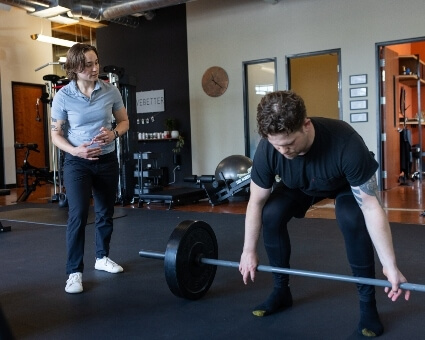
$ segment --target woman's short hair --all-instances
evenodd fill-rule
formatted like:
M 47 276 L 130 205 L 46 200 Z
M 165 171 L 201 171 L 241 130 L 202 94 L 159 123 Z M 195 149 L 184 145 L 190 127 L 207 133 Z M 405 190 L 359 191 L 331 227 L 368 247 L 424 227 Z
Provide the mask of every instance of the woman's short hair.
M 96 53 L 97 58 L 99 58 L 97 50 L 95 46 L 90 45 L 81 43 L 77 43 L 70 48 L 67 53 L 67 58 L 64 66 L 67 76 L 68 80 L 77 80 L 77 74 L 83 71 L 85 67 L 85 55 L 88 51 L 92 51 Z

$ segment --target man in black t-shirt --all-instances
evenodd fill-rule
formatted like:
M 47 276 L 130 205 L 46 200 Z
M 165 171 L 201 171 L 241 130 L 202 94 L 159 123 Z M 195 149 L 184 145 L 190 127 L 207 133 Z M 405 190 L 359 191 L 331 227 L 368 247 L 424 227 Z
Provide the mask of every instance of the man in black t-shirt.
M 244 245 L 239 268 L 246 285 L 249 278 L 254 281 L 258 260 L 256 248 L 262 226 L 265 247 L 271 266 L 289 268 L 291 245 L 286 223 L 293 217 L 302 218 L 311 205 L 325 198 L 334 198 L 336 218 L 345 240 L 347 256 L 354 276 L 375 278 L 374 245 L 382 265 L 384 273 L 393 287 L 384 289 L 393 302 L 404 292 L 399 287 L 406 279 L 397 267 L 388 220 L 378 197 L 375 173 L 378 168 L 378 164 L 360 136 L 350 125 L 342 121 L 324 118 L 308 118 L 302 98 L 290 91 L 278 91 L 266 95 L 258 105 L 257 114 L 258 131 L 262 139 L 259 144 L 254 158 L 251 174 L 250 199 L 247 206 Z M 360 319 L 357 332 L 365 336 L 380 336 L 384 331 L 377 311 L 374 286 L 357 284 L 360 303 Z M 274 289 L 268 299 L 253 310 L 255 316 L 265 316 L 292 305 L 292 297 L 289 286 L 289 274 L 274 274 Z M 405 299 L 409 300 L 410 292 L 405 290 Z

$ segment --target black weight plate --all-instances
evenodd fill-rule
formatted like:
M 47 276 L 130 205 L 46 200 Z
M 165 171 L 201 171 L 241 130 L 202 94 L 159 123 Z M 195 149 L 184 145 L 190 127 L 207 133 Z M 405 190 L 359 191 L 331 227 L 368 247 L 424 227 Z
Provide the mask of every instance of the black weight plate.
M 197 221 L 187 220 L 180 223 L 173 231 L 169 239 L 165 253 L 164 266 L 166 280 L 170 290 L 176 296 L 192 300 L 197 300 L 206 294 L 214 279 L 216 271 L 216 266 L 204 264 L 199 262 L 199 257 L 209 258 L 214 259 L 218 259 L 218 248 L 216 236 L 210 225 L 202 221 Z

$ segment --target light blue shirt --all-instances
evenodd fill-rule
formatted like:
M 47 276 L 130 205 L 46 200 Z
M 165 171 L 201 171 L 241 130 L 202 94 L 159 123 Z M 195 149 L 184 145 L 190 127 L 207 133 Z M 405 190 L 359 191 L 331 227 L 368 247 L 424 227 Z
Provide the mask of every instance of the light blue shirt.
M 59 120 L 65 120 L 66 124 L 64 128 L 64 136 L 72 146 L 78 146 L 92 140 L 94 136 L 98 135 L 101 127 L 112 129 L 112 124 L 114 120 L 112 113 L 117 111 L 124 106 L 122 98 L 118 88 L 99 79 L 96 83 L 94 90 L 89 98 L 82 93 L 77 86 L 76 81 L 72 81 L 61 89 L 54 95 L 51 112 L 51 118 Z M 102 155 L 115 151 L 115 143 L 110 143 L 102 147 Z M 92 145 L 97 147 L 97 144 Z

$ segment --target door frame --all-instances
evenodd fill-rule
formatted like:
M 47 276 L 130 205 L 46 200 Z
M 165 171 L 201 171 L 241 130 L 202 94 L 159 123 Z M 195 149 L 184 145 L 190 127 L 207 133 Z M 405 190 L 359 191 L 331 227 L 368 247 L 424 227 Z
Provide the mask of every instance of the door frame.
M 376 86 L 377 99 L 376 104 L 376 110 L 379 114 L 377 116 L 377 124 L 379 133 L 377 135 L 377 149 L 379 166 L 378 177 L 378 186 L 380 191 L 382 191 L 384 186 L 383 183 L 383 172 L 382 165 L 384 154 L 382 144 L 382 137 L 385 132 L 382 125 L 382 114 L 381 105 L 383 96 L 381 83 L 382 81 L 381 75 L 381 71 L 380 48 L 386 47 L 394 45 L 398 45 L 407 43 L 424 42 L 425 40 L 425 35 L 424 37 L 420 37 L 387 41 L 385 42 L 379 42 L 375 44 L 375 79 L 377 79 Z
M 14 90 L 16 86 L 25 86 L 33 88 L 39 89 L 41 93 L 39 104 L 42 109 L 42 121 L 43 133 L 42 131 L 43 142 L 42 140 L 43 145 L 44 155 L 41 154 L 44 164 L 34 164 L 34 161 L 30 162 L 35 166 L 41 167 L 45 167 L 49 168 L 50 161 L 49 132 L 49 118 L 47 110 L 47 103 L 40 99 L 46 91 L 46 86 L 41 84 L 21 82 L 12 81 L 11 85 L 12 95 L 11 101 L 14 101 Z M 16 128 L 15 115 L 16 115 L 14 103 L 12 103 L 13 111 L 14 141 L 19 141 L 17 136 L 15 134 Z M 17 164 L 16 155 L 17 151 L 15 148 L 15 162 L 16 168 L 17 170 L 21 164 Z M 17 178 L 16 185 L 19 186 L 18 179 L 18 173 Z M 37 157 L 36 154 L 32 154 L 32 158 Z M 35 117 L 35 108 L 33 113 L 31 110 L 31 112 Z M 28 119 L 30 119 L 30 114 L 28 114 Z M 26 142 L 32 142 L 31 140 Z
M 337 69 L 338 77 L 337 85 L 338 91 L 338 116 L 341 121 L 343 119 L 342 102 L 342 81 L 341 58 L 341 51 L 340 47 L 335 49 L 323 50 L 304 53 L 294 54 L 285 56 L 285 60 L 287 79 L 286 88 L 291 90 L 291 67 L 290 62 L 292 59 L 318 56 L 330 54 L 336 54 L 338 62 L 338 71 Z
M 251 141 L 255 138 L 251 132 L 251 126 L 250 122 L 254 122 L 256 115 L 256 106 L 255 110 L 250 107 L 249 98 L 249 94 L 250 92 L 248 87 L 250 80 L 248 76 L 248 69 L 250 66 L 269 63 L 273 63 L 274 69 L 274 73 L 273 77 L 274 81 L 274 90 L 278 89 L 277 66 L 277 61 L 276 56 L 272 58 L 266 58 L 248 61 L 244 61 L 242 64 L 243 74 L 243 99 L 244 121 L 244 127 L 245 149 L 245 156 L 246 156 L 252 159 L 256 151 L 251 149 Z

